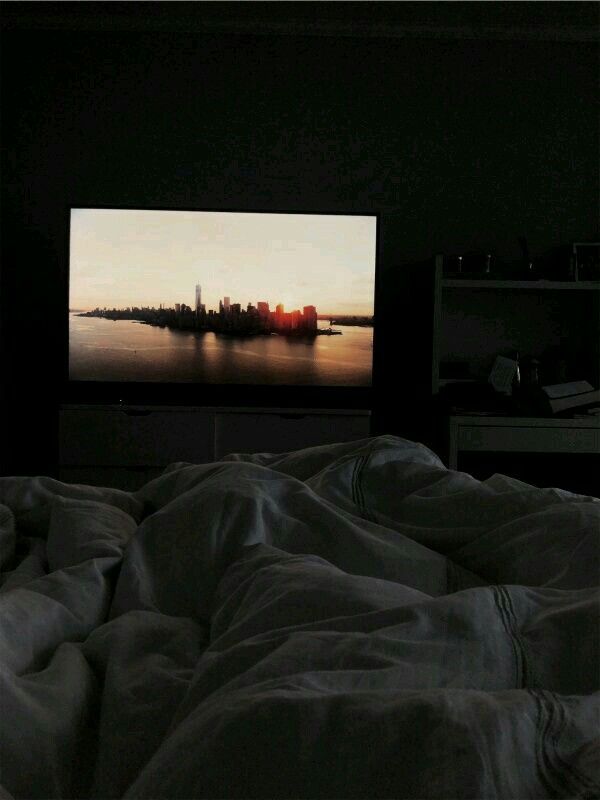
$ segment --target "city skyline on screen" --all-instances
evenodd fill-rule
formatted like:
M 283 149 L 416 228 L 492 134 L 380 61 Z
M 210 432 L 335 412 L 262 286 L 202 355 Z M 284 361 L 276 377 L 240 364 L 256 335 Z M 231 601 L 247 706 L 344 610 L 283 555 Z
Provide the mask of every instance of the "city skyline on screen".
M 288 311 L 314 305 L 319 314 L 372 316 L 374 312 L 376 245 L 376 216 L 272 213 L 182 211 L 78 208 L 71 210 L 69 307 L 74 310 L 91 310 L 95 308 L 170 307 L 183 303 L 194 308 L 196 285 L 202 286 L 202 303 L 209 309 L 219 310 L 219 301 L 226 297 L 245 308 L 248 303 L 268 302 L 273 310 L 278 303 Z

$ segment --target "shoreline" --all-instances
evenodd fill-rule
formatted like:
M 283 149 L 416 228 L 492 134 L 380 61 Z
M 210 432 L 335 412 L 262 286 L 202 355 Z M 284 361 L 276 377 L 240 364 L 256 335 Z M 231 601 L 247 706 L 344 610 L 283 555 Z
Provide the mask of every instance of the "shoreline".
M 317 328 L 313 330 L 299 329 L 294 331 L 262 330 L 252 330 L 248 331 L 238 330 L 221 330 L 217 328 L 173 325 L 166 320 L 162 321 L 145 319 L 134 316 L 122 316 L 118 311 L 117 314 L 106 313 L 98 314 L 91 312 L 69 312 L 79 317 L 102 319 L 114 321 L 128 321 L 153 327 L 166 328 L 170 330 L 191 333 L 213 333 L 218 336 L 224 336 L 230 338 L 252 338 L 258 336 L 278 336 L 295 339 L 304 339 L 312 341 L 319 336 L 328 336 L 343 335 L 343 331 L 335 330 L 331 328 Z M 372 328 L 373 324 L 359 324 L 347 322 L 336 322 L 335 325 L 353 327 Z

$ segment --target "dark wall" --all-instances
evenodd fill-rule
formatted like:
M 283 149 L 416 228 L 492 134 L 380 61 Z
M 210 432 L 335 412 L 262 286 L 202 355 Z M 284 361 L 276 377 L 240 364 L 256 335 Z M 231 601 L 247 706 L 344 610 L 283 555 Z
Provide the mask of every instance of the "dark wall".
M 377 364 L 379 425 L 418 436 L 418 411 L 429 389 L 430 304 L 411 265 L 438 253 L 483 248 L 504 261 L 519 259 L 518 235 L 526 235 L 534 255 L 571 241 L 598 239 L 598 195 L 597 44 L 583 41 L 436 39 L 339 36 L 263 35 L 168 31 L 22 30 L 14 27 L 3 32 L 2 334 L 6 408 L 3 418 L 4 471 L 12 473 L 52 473 L 56 460 L 56 414 L 66 356 L 67 208 L 72 204 L 380 212 L 382 236 Z

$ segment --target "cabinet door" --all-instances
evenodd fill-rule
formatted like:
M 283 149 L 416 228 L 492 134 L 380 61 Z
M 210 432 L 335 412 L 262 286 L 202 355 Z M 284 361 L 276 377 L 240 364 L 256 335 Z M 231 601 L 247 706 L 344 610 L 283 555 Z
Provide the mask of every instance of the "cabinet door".
M 215 425 L 215 458 L 218 459 L 232 452 L 244 453 L 265 452 L 282 453 L 317 445 L 356 440 L 368 437 L 370 432 L 370 419 L 369 415 L 349 414 L 316 414 L 236 413 L 217 413 Z
M 175 461 L 206 462 L 214 459 L 214 413 L 192 410 L 175 410 L 171 411 L 99 407 L 101 408 L 62 409 L 60 417 L 60 466 L 74 466 L 97 465 L 124 467 L 147 466 L 163 466 Z

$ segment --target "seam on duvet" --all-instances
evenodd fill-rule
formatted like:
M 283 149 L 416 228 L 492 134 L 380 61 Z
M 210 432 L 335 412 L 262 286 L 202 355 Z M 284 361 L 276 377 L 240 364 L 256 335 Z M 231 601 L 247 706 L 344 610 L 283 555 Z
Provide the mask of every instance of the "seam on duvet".
M 360 509 L 361 505 L 359 496 L 360 488 L 358 484 L 358 470 L 364 456 L 359 456 L 355 461 L 352 476 L 351 485 L 352 500 Z
M 582 798 L 594 798 L 600 796 L 600 783 L 594 781 L 593 779 L 577 770 L 573 765 L 563 760 L 562 756 L 558 753 L 558 736 L 560 732 L 566 725 L 566 721 L 564 707 L 560 700 L 554 692 L 544 691 L 543 694 L 545 701 L 556 714 L 556 722 L 553 727 L 552 733 L 548 738 L 551 744 L 555 762 L 558 766 L 556 770 L 562 769 L 570 780 L 574 791 Z
M 514 610 L 512 598 L 505 586 L 501 586 L 501 591 L 505 598 L 512 635 L 516 642 L 521 652 L 523 664 L 523 685 L 533 688 L 539 687 L 540 683 L 537 678 L 536 671 L 529 654 L 529 649 L 526 642 L 521 635 L 518 620 Z
M 506 607 L 506 601 L 505 596 L 500 585 L 493 585 L 491 587 L 496 605 L 506 633 L 511 643 L 515 658 L 515 680 L 516 688 L 520 689 L 524 687 L 523 660 L 523 655 L 520 647 L 512 632 L 510 621 Z
M 365 501 L 362 480 L 363 473 L 366 467 L 371 454 L 369 452 L 358 457 L 355 464 L 352 477 L 352 497 L 353 501 L 358 507 L 363 517 L 372 522 L 376 522 L 375 516 L 367 507 Z
M 562 780 L 557 781 L 557 777 L 553 772 L 552 767 L 544 743 L 546 739 L 550 722 L 549 717 L 544 706 L 542 705 L 540 693 L 536 690 L 530 689 L 525 689 L 534 700 L 537 710 L 538 722 L 536 727 L 535 742 L 535 756 L 537 769 L 540 777 L 547 790 L 556 797 L 565 797 L 565 789 L 568 789 Z

